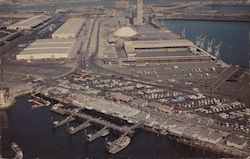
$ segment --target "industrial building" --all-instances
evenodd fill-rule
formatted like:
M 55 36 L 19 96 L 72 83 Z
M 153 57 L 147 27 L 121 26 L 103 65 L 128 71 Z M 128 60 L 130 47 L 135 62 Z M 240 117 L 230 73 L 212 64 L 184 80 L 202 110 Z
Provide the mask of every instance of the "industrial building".
M 125 0 L 119 0 L 115 2 L 115 8 L 120 9 L 128 9 L 129 7 L 129 1 Z
M 134 99 L 133 98 L 133 97 L 125 95 L 119 92 L 120 93 L 115 92 L 111 92 L 109 97 L 112 99 L 119 101 L 128 102 Z
M 169 51 L 172 49 L 178 50 L 176 49 L 181 48 L 190 48 L 194 49 L 193 44 L 191 41 L 182 39 L 179 39 L 175 40 L 160 40 L 142 41 L 124 41 L 124 48 L 127 55 L 128 56 L 135 56 L 137 51 L 139 52 L 148 51 L 146 50 L 150 50 L 155 53 L 157 48 L 157 51 L 162 51 L 159 49 L 163 49 L 164 51 L 168 51 L 165 49 L 171 48 Z
M 124 41 L 124 42 L 123 46 L 124 50 L 120 49 L 117 53 L 119 59 L 118 60 L 119 64 L 122 66 L 140 65 L 141 66 L 145 65 L 148 63 L 154 63 L 177 62 L 193 62 L 210 61 L 211 57 L 207 54 L 197 48 L 191 41 L 183 39 L 177 39 L 173 40 L 152 40 L 128 41 Z
M 76 38 L 78 35 L 85 21 L 85 19 L 83 18 L 72 18 L 68 20 L 66 21 L 68 22 L 66 22 L 58 29 L 52 34 L 52 38 L 55 39 L 65 39 Z
M 36 15 L 38 16 L 34 16 L 30 18 L 20 21 L 7 27 L 7 29 L 18 30 L 28 30 L 36 27 L 42 23 L 49 20 L 51 17 L 52 16 L 42 15 Z
M 52 59 L 69 58 L 72 53 L 75 42 L 75 40 L 73 39 L 41 39 L 37 40 L 31 44 L 15 57 L 18 60 L 29 60 L 48 59 Z

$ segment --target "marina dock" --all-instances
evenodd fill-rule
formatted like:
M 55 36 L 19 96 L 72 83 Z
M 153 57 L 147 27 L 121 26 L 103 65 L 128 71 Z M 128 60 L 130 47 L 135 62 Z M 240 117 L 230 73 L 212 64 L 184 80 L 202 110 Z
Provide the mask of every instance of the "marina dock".
M 109 128 L 122 133 L 129 134 L 133 134 L 134 131 L 133 130 L 142 124 L 137 124 L 131 127 L 125 126 L 119 126 L 113 123 L 111 123 L 107 121 L 103 120 L 99 118 L 95 118 L 89 115 L 82 113 L 77 112 L 70 110 L 53 106 L 55 107 L 52 107 L 51 111 L 61 115 L 68 115 L 80 118 L 80 119 L 87 120 L 93 123 L 97 123 L 96 124 L 109 127 Z M 61 122 L 63 122 L 62 120 Z
M 70 116 L 61 121 L 55 121 L 53 122 L 53 126 L 54 128 L 58 128 L 62 126 L 75 120 L 76 119 L 72 117 L 74 116 Z
M 64 109 L 57 107 L 59 106 L 54 105 L 51 109 L 52 112 L 62 115 L 66 115 L 67 113 L 68 112 Z
M 32 109 L 42 108 L 43 107 L 47 107 L 51 104 L 50 101 L 44 100 L 46 99 L 40 98 L 40 97 L 33 94 L 31 94 L 31 99 L 27 100 L 32 103 Z
M 76 127 L 70 127 L 68 131 L 70 135 L 72 135 L 78 132 L 87 128 L 91 126 L 90 120 L 87 121 L 80 125 Z
M 86 138 L 86 141 L 91 142 L 95 140 L 100 137 L 105 136 L 109 134 L 108 126 L 105 126 L 105 127 L 93 134 L 88 134 Z

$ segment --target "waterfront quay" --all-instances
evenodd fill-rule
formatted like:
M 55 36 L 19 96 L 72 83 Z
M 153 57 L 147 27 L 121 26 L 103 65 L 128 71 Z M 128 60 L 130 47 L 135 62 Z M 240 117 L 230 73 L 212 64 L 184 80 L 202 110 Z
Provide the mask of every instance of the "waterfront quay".
M 203 95 L 165 89 L 160 88 L 151 84 L 151 85 L 140 82 L 108 75 L 96 74 L 86 70 L 82 70 L 64 79 L 57 80 L 51 84 L 46 84 L 37 89 L 34 94 L 48 100 L 52 101 L 53 105 L 51 111 L 64 116 L 66 120 L 58 121 L 60 126 L 72 122 L 72 117 L 81 123 L 78 126 L 69 128 L 69 130 L 80 129 L 70 135 L 85 129 L 93 124 L 97 124 L 105 130 L 110 130 L 125 137 L 127 136 L 132 139 L 134 133 L 137 129 L 141 129 L 164 136 L 171 136 L 177 141 L 185 144 L 214 152 L 224 156 L 237 157 L 245 157 L 249 156 L 249 131 L 243 123 L 240 129 L 234 128 L 234 124 L 232 120 L 222 120 L 217 117 L 218 112 L 239 110 L 240 109 L 246 110 L 244 103 L 237 102 L 232 102 L 228 99 L 215 97 L 207 97 Z M 203 107 L 207 107 L 208 103 L 215 105 L 229 105 L 227 109 L 215 110 L 209 114 L 211 116 L 200 116 L 200 111 Z M 169 103 L 164 103 L 163 98 L 168 98 L 169 101 L 175 101 L 173 105 Z M 187 105 L 185 109 L 179 109 L 176 105 Z M 95 139 L 102 136 L 102 133 L 98 133 Z M 196 111 L 191 112 L 194 108 Z M 190 104 L 185 104 L 186 101 Z

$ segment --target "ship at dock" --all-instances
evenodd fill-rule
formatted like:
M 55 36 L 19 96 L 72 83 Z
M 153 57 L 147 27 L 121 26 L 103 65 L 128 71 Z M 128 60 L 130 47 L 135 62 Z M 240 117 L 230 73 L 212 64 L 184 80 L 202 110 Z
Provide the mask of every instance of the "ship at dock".
M 107 149 L 109 153 L 114 154 L 118 153 L 119 152 L 128 146 L 129 142 L 130 144 L 131 139 L 127 136 L 123 136 L 121 137 L 116 140 L 112 142 L 108 142 L 107 145 Z
M 11 148 L 15 153 L 16 154 L 14 158 L 15 159 L 22 159 L 23 157 L 23 153 L 20 147 L 14 142 L 11 143 Z

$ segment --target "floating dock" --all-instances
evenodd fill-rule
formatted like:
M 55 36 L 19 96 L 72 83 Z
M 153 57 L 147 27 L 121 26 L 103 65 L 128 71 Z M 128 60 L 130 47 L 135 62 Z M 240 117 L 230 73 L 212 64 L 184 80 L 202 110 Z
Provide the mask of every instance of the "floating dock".
M 106 126 L 97 132 L 93 134 L 88 134 L 86 138 L 86 141 L 91 142 L 97 139 L 97 138 L 105 136 L 109 134 L 108 126 Z
M 54 121 L 53 123 L 53 127 L 56 128 L 60 127 L 75 120 L 76 119 L 72 117 L 74 116 L 70 116 L 61 121 Z
M 90 126 L 91 126 L 90 120 L 87 121 L 80 125 L 74 128 L 75 127 L 70 127 L 68 131 L 70 135 L 72 135 L 76 133 L 89 127 Z

